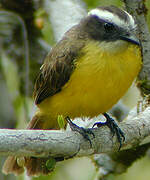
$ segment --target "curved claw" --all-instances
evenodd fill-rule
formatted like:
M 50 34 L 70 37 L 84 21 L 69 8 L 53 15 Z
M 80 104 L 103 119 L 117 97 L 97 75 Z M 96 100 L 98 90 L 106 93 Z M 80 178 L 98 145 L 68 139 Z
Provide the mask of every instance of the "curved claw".
M 88 128 L 86 129 L 82 127 L 77 126 L 76 124 L 72 122 L 70 118 L 68 116 L 65 118 L 69 125 L 72 131 L 75 131 L 81 134 L 85 139 L 89 141 L 91 147 L 92 147 L 92 143 L 90 139 L 89 134 L 94 136 L 92 137 L 95 138 L 95 134 L 91 131 L 93 130 Z
M 114 137 L 115 133 L 116 134 L 118 141 L 120 144 L 118 151 L 120 150 L 122 146 L 122 142 L 126 141 L 125 140 L 125 136 L 123 132 L 119 127 L 113 118 L 112 118 L 106 113 L 102 114 L 105 116 L 106 120 L 106 122 L 97 122 L 92 126 L 95 127 L 93 126 L 101 127 L 105 125 L 107 125 L 111 131 Z

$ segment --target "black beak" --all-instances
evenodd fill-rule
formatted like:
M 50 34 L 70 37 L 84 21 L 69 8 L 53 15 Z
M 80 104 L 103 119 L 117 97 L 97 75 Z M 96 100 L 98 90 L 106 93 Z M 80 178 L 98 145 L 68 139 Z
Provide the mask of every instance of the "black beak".
M 140 42 L 138 38 L 134 35 L 124 35 L 122 36 L 121 34 L 120 38 L 121 40 L 125 40 L 129 42 L 133 43 L 139 46 L 140 46 Z

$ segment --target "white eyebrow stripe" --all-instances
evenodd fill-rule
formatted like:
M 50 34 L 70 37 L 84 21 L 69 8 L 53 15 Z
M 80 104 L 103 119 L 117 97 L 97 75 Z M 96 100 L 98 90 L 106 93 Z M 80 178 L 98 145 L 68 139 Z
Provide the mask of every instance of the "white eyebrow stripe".
M 129 19 L 129 23 L 128 23 L 121 19 L 116 15 L 115 15 L 112 13 L 106 10 L 96 9 L 91 10 L 88 14 L 89 15 L 95 15 L 99 17 L 99 18 L 109 22 L 112 23 L 113 23 L 119 26 L 120 27 L 127 28 L 127 26 L 130 26 L 130 28 L 134 28 L 135 27 L 135 23 L 133 17 L 125 11 L 124 12 L 128 15 Z
M 131 28 L 135 28 L 136 26 L 134 18 L 126 11 L 123 11 L 128 15 L 129 19 L 129 23 Z

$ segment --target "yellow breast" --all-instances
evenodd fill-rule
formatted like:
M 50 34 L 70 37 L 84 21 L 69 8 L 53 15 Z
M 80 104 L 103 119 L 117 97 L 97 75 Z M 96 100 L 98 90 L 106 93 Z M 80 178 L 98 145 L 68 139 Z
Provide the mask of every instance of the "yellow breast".
M 91 42 L 82 50 L 84 55 L 78 59 L 76 63 L 76 67 L 69 80 L 62 89 L 62 91 L 53 96 L 48 98 L 42 102 L 39 106 L 41 112 L 49 114 L 56 116 L 59 114 L 68 115 L 72 118 L 76 117 L 87 116 L 91 117 L 99 115 L 101 113 L 108 111 L 124 94 L 130 86 L 137 75 L 140 69 L 141 65 L 141 56 L 139 47 L 131 43 L 127 43 L 125 48 L 121 48 L 114 52 L 105 50 L 101 47 L 99 43 Z

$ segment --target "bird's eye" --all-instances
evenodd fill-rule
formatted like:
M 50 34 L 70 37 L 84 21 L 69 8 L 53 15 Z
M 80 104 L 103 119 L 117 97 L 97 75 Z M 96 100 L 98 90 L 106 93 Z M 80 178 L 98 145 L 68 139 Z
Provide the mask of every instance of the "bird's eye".
M 114 29 L 114 25 L 111 23 L 105 23 L 104 26 L 106 32 L 109 33 L 113 31 Z

